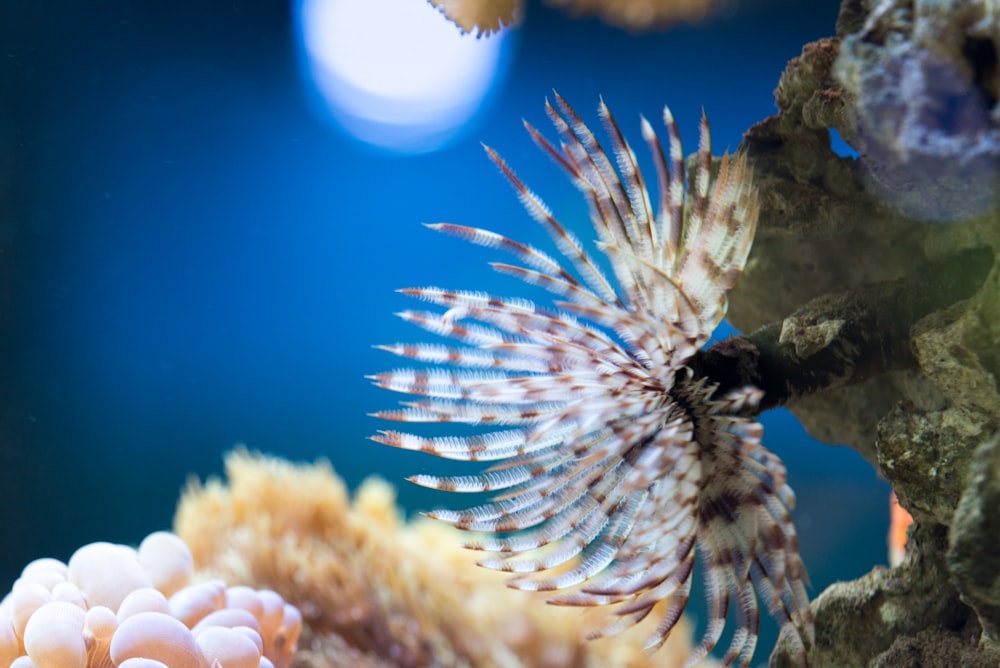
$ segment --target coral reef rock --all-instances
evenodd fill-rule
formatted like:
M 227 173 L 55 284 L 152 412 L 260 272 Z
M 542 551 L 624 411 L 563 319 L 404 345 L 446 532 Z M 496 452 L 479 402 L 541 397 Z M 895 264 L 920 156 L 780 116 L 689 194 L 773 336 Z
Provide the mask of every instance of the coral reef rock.
M 781 335 L 749 334 L 747 341 L 776 339 L 784 360 L 792 359 L 806 392 L 788 394 L 787 405 L 811 434 L 827 442 L 850 445 L 880 469 L 914 519 L 902 564 L 827 588 L 813 603 L 817 643 L 810 654 L 810 666 L 996 666 L 1000 657 L 1000 564 L 995 547 L 1000 518 L 1000 210 L 996 197 L 1000 176 L 1000 12 L 987 0 L 844 0 L 838 22 L 838 35 L 805 46 L 801 55 L 790 62 L 775 92 L 779 113 L 753 126 L 743 140 L 760 182 L 762 207 L 757 240 L 742 280 L 732 295 L 731 321 L 740 329 Z M 779 640 L 771 665 L 796 665 Z M 841 157 L 831 148 L 837 135 L 857 152 Z M 823 383 L 809 383 L 821 362 Z
M 1000 113 L 995 106 L 1000 89 L 997 66 L 997 47 L 1000 42 L 1000 13 L 992 0 L 956 0 L 944 1 L 883 0 L 867 2 L 847 2 L 841 18 L 841 27 L 845 32 L 834 74 L 851 100 L 845 138 L 865 156 L 863 175 L 870 190 L 903 215 L 918 220 L 945 221 L 966 220 L 994 209 L 1000 175 Z
M 981 627 L 968 607 L 963 605 L 956 591 L 948 585 L 949 572 L 942 555 L 947 545 L 947 534 L 940 526 L 932 530 L 919 527 L 910 536 L 907 556 L 901 566 L 893 569 L 877 568 L 858 580 L 834 584 L 825 590 L 813 603 L 816 614 L 816 638 L 809 665 L 825 667 L 864 666 L 883 668 L 945 668 L 959 666 L 966 668 L 995 668 L 1000 660 L 1000 653 L 981 644 Z M 780 639 L 779 646 L 771 658 L 771 667 L 792 667 L 798 665 L 793 656 L 782 652 Z

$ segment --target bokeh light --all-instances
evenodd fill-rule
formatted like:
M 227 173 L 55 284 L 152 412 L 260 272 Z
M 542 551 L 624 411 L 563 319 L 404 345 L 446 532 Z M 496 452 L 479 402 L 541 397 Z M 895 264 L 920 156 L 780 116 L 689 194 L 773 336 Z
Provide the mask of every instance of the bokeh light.
M 422 153 L 440 148 L 466 128 L 503 74 L 510 29 L 485 37 L 463 34 L 428 3 L 415 0 L 298 0 L 296 14 L 301 66 L 306 85 L 313 95 L 314 110 L 352 136 L 368 144 L 404 153 Z

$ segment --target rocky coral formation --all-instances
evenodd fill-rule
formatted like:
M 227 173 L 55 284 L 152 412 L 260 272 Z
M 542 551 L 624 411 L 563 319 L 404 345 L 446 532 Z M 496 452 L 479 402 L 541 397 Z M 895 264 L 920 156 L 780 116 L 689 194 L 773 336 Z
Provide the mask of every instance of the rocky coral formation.
M 998 519 L 1000 506 L 1000 435 L 995 435 L 974 451 L 967 474 L 968 484 L 955 511 L 950 529 L 947 562 L 954 583 L 963 601 L 975 611 L 986 637 L 993 641 L 991 645 L 995 655 L 1000 659 L 1000 652 L 996 642 L 1000 637 L 1000 552 L 995 548 L 1000 526 Z
M 295 651 L 301 620 L 297 610 L 272 591 L 256 591 L 246 586 L 228 587 L 220 580 L 193 582 L 192 552 L 176 535 L 159 531 L 148 536 L 137 549 L 108 543 L 94 543 L 79 548 L 66 563 L 48 557 L 30 562 L 0 605 L 0 665 L 22 668 L 140 668 L 177 667 L 288 668 Z
M 691 649 L 689 627 L 676 629 L 662 649 L 651 656 L 641 649 L 649 628 L 644 624 L 611 638 L 587 642 L 587 632 L 604 622 L 603 616 L 544 605 L 537 597 L 502 587 L 503 576 L 474 566 L 471 553 L 459 548 L 455 529 L 425 520 L 407 523 L 400 517 L 390 485 L 370 479 L 358 489 L 353 499 L 328 464 L 300 465 L 238 451 L 226 457 L 227 482 L 192 483 L 182 495 L 174 528 L 190 544 L 199 572 L 273 589 L 303 610 L 302 646 L 293 665 L 299 668 L 440 666 L 513 667 L 682 666 Z
M 815 645 L 810 655 L 810 666 L 934 667 L 994 668 L 1000 660 L 1000 653 L 981 644 L 981 629 L 973 612 L 964 604 L 954 590 L 946 586 L 950 572 L 943 556 L 948 543 L 947 529 L 920 525 L 910 535 L 907 557 L 897 569 L 879 567 L 856 581 L 833 584 L 812 603 L 817 612 Z M 771 666 L 797 666 L 793 658 L 781 651 L 779 643 L 779 649 L 772 657 Z
M 846 2 L 840 24 L 843 36 L 841 57 L 837 61 L 835 76 L 850 100 L 844 137 L 864 155 L 861 174 L 868 189 L 895 210 L 914 220 L 959 221 L 986 214 L 995 207 L 1000 166 L 1000 112 L 995 108 L 1000 87 L 996 48 L 1000 40 L 1000 22 L 995 4 L 988 1 L 954 0 L 947 2 L 884 0 L 868 2 Z
M 742 279 L 733 292 L 729 319 L 738 327 L 749 332 L 769 323 L 777 323 L 814 299 L 908 276 L 923 255 L 924 226 L 900 219 L 864 188 L 854 159 L 839 156 L 831 149 L 831 131 L 847 126 L 844 94 L 832 77 L 832 69 L 840 51 L 839 39 L 829 38 L 805 46 L 801 56 L 790 62 L 775 92 L 779 113 L 755 125 L 745 134 L 744 145 L 753 159 L 761 193 L 761 214 L 754 249 Z M 789 406 L 813 436 L 825 441 L 852 445 L 874 463 L 875 422 L 891 406 L 905 386 L 919 382 L 909 369 L 895 369 L 879 375 L 862 388 L 841 386 L 825 390 L 821 396 L 803 396 Z M 784 340 L 794 348 L 810 350 L 818 331 L 801 318 L 784 328 Z M 817 314 L 814 319 L 836 320 Z
M 787 68 L 776 91 L 779 113 L 748 130 L 744 143 L 760 179 L 762 206 L 758 235 L 748 267 L 732 298 L 731 320 L 750 334 L 720 344 L 699 360 L 708 376 L 735 361 L 734 382 L 748 377 L 767 389 L 769 406 L 786 402 L 814 437 L 854 447 L 880 469 L 915 520 L 903 565 L 829 588 L 814 601 L 817 640 L 809 659 L 813 666 L 996 666 L 999 656 L 997 643 L 1000 561 L 993 546 L 1000 521 L 998 497 L 1000 405 L 1000 215 L 995 194 L 1000 191 L 1000 68 L 1000 13 L 986 0 L 845 0 L 838 23 L 838 36 L 810 44 Z M 838 156 L 830 146 L 835 132 L 859 153 L 856 158 Z M 771 664 L 795 665 L 779 643 Z

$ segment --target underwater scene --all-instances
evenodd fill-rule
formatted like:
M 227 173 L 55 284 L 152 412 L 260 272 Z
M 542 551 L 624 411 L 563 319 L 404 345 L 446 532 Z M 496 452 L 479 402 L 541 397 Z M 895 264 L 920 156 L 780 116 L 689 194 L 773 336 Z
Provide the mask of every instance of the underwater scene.
M 0 667 L 293 667 L 1000 666 L 1000 263 L 1000 11 L 991 0 L 390 0 L 8 2 L 0 3 L 0 514 Z

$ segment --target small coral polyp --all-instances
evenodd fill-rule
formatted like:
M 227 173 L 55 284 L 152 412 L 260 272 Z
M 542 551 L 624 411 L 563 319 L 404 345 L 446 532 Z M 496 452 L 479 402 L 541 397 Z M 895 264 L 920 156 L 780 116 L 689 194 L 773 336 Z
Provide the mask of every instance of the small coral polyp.
M 66 563 L 46 557 L 29 563 L 0 604 L 0 666 L 23 668 L 285 668 L 291 665 L 301 627 L 301 614 L 273 591 L 226 585 L 221 579 L 192 582 L 194 571 L 191 550 L 178 536 L 168 532 L 156 532 L 146 537 L 137 549 L 100 541 L 79 548 Z

